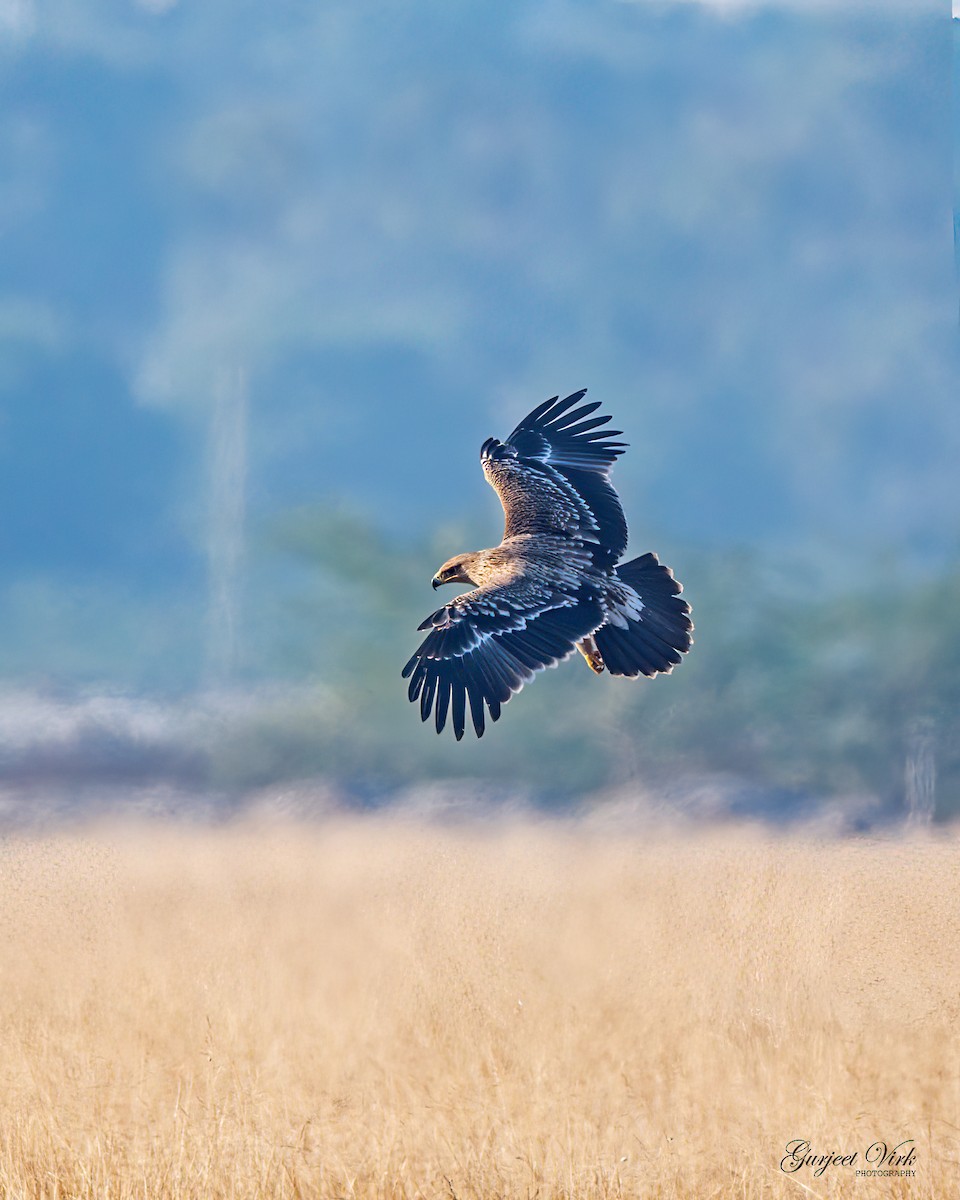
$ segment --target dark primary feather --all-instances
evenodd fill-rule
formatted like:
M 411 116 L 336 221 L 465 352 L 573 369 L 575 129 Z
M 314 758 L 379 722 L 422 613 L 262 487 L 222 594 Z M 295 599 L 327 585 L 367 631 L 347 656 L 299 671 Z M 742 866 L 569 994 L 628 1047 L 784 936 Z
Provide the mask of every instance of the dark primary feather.
M 499 718 L 502 705 L 539 671 L 568 657 L 579 640 L 593 632 L 603 621 L 603 608 L 593 592 L 585 587 L 579 594 L 571 595 L 544 589 L 536 596 L 527 588 L 522 591 L 523 599 L 510 600 L 506 588 L 494 603 L 482 596 L 441 608 L 421 625 L 432 629 L 403 669 L 403 678 L 409 678 L 408 699 L 420 702 L 421 719 L 426 721 L 433 710 L 437 732 L 443 731 L 449 712 L 457 741 L 465 734 L 467 700 L 476 735 L 484 735 L 486 711 L 494 722 Z
M 610 417 L 595 418 L 589 421 L 582 420 L 600 407 L 599 402 L 592 402 L 571 412 L 567 411 L 587 394 L 584 388 L 561 400 L 555 398 L 540 405 L 521 421 L 507 439 L 507 444 L 514 446 L 521 457 L 541 459 L 558 468 L 571 467 L 608 474 L 611 466 L 628 445 L 624 442 L 608 440 L 620 434 L 621 430 L 598 430 L 598 426 L 609 422 Z

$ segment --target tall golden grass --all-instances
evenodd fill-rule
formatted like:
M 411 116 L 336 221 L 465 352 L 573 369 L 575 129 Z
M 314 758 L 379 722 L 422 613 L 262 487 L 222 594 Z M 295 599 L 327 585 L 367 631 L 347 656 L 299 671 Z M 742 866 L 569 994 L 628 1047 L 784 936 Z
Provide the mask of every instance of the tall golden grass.
M 444 829 L 384 818 L 334 820 L 313 827 L 101 830 L 2 841 L 0 854 L 0 1196 L 25 1198 L 406 1197 L 606 1197 L 953 1196 L 960 1190 L 960 878 L 956 840 L 771 841 L 743 832 L 700 837 L 617 835 L 582 826 L 517 822 Z M 915 1144 L 913 1176 L 856 1177 L 852 1165 L 781 1172 L 787 1142 L 806 1138 L 815 1154 L 863 1152 L 874 1142 Z

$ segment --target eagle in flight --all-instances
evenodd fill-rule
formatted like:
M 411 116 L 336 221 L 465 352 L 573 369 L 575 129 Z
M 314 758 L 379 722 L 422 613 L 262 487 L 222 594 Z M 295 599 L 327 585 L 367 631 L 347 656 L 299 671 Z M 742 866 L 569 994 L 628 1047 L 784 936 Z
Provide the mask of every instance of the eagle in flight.
M 418 628 L 430 631 L 403 670 L 411 703 L 419 700 L 422 721 L 434 714 L 437 733 L 443 732 L 449 714 L 457 741 L 465 735 L 467 698 L 477 737 L 485 732 L 485 709 L 496 722 L 504 704 L 542 669 L 555 666 L 578 649 L 593 672 L 632 677 L 669 673 L 692 644 L 690 610 L 672 573 L 652 552 L 619 564 L 627 545 L 627 527 L 619 497 L 610 482 L 610 471 L 627 443 L 609 440 L 622 431 L 601 429 L 612 418 L 594 415 L 600 402 L 580 405 L 585 389 L 561 399 L 554 397 L 537 406 L 503 442 L 491 437 L 481 447 L 480 458 L 485 477 L 498 494 L 505 513 L 504 535 L 498 547 L 457 555 L 443 564 L 432 580 L 434 589 L 450 582 L 473 586 L 428 617 Z

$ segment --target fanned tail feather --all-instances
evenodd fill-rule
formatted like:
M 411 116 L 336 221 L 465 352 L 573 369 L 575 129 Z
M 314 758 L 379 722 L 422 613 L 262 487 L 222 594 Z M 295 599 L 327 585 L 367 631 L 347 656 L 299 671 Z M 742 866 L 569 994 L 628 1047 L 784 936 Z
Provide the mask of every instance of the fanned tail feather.
M 619 612 L 620 624 L 607 622 L 593 636 L 610 674 L 632 677 L 671 672 L 691 646 L 693 625 L 690 616 L 690 606 L 681 596 L 682 586 L 674 579 L 671 569 L 660 563 L 655 554 L 649 553 L 615 568 L 619 579 L 634 589 L 643 604 L 636 618 L 625 611 Z

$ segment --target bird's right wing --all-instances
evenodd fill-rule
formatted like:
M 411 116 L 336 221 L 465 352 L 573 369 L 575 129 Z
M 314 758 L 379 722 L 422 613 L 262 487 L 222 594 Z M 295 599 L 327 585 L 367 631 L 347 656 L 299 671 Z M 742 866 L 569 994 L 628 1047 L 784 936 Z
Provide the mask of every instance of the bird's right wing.
M 408 695 L 411 702 L 420 701 L 421 718 L 425 722 L 434 710 L 437 733 L 443 730 L 450 711 L 456 740 L 463 738 L 467 697 L 477 737 L 484 735 L 486 706 L 493 721 L 498 720 L 502 706 L 543 668 L 555 665 L 573 653 L 577 642 L 595 631 L 605 619 L 601 604 L 585 584 L 578 594 L 568 594 L 523 581 L 463 594 L 425 620 L 419 628 L 431 631 L 401 673 L 410 679 Z
M 561 535 L 590 547 L 595 564 L 609 569 L 623 553 L 627 544 L 627 526 L 618 496 L 610 481 L 610 470 L 626 444 L 612 439 L 619 431 L 600 428 L 609 422 L 610 416 L 591 416 L 600 406 L 598 402 L 580 405 L 585 389 L 563 398 L 553 397 L 528 413 L 505 442 L 490 438 L 481 447 L 481 462 L 487 479 L 498 493 L 505 512 L 505 538 L 527 534 Z

